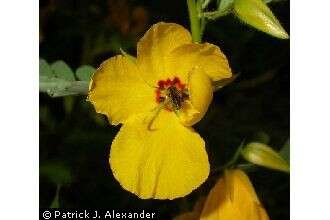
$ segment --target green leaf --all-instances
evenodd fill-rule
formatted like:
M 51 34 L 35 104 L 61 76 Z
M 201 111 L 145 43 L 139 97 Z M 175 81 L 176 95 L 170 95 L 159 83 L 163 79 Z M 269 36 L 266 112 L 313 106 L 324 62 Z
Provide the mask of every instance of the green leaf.
M 55 61 L 50 67 L 44 59 L 40 59 L 39 66 L 40 66 L 39 77 L 39 91 L 44 92 L 53 97 L 59 97 L 73 95 L 79 95 L 83 94 L 84 95 L 88 93 L 89 83 L 89 79 L 91 72 L 94 72 L 96 70 L 92 67 L 88 66 L 84 66 L 77 70 L 77 75 L 82 79 L 87 79 L 82 81 L 76 81 L 74 74 L 69 66 L 62 61 Z
M 54 74 L 57 78 L 64 79 L 70 81 L 74 81 L 75 79 L 73 71 L 71 69 L 64 61 L 60 60 L 55 62 L 51 65 L 51 69 L 53 70 Z
M 41 58 L 39 58 L 39 75 L 41 76 L 45 76 L 49 77 L 53 76 L 53 72 L 50 66 L 47 61 Z
M 63 164 L 57 163 L 49 163 L 41 166 L 40 167 L 40 175 L 43 175 L 47 177 L 50 181 L 57 185 L 64 185 L 68 184 L 72 182 L 72 178 L 70 170 L 65 166 Z
M 82 65 L 84 66 L 80 66 L 76 71 L 76 75 L 79 80 L 86 81 L 90 81 L 92 74 L 97 70 L 93 67 L 88 65 Z

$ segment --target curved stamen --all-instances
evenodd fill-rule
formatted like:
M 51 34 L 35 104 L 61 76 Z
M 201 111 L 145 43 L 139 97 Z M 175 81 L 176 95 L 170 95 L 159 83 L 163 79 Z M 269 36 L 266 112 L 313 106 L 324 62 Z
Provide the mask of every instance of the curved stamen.
M 155 130 L 151 128 L 152 125 L 155 120 L 159 114 L 161 110 L 165 108 L 168 102 L 166 99 L 164 102 L 163 102 L 152 111 L 155 111 L 155 113 L 152 117 L 148 123 L 147 129 L 150 131 Z

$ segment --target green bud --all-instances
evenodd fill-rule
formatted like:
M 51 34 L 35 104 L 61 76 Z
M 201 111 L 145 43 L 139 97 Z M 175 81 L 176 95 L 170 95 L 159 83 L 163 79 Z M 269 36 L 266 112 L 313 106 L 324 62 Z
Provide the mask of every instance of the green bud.
M 254 164 L 266 167 L 272 169 L 278 170 L 286 172 L 290 172 L 290 168 L 288 163 L 280 156 L 281 155 L 272 149 L 272 148 L 265 144 L 255 142 L 251 142 L 242 149 L 241 153 L 244 159 Z
M 288 39 L 289 37 L 285 30 L 283 28 L 280 23 L 269 8 L 262 0 L 234 0 L 234 11 L 237 16 L 243 21 L 257 29 L 278 38 L 283 39 Z

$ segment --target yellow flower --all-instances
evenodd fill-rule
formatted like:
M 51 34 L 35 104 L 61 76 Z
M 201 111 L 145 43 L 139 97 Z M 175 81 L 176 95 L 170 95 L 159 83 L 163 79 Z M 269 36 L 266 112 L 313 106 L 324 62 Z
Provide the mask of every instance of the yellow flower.
M 142 198 L 171 199 L 185 196 L 204 182 L 209 173 L 209 164 L 204 141 L 191 127 L 203 117 L 212 99 L 212 81 L 231 77 L 231 71 L 225 56 L 217 46 L 208 43 L 200 44 L 193 43 L 189 32 L 181 26 L 173 23 L 165 23 L 161 22 L 154 25 L 150 28 L 138 43 L 136 61 L 127 56 L 118 55 L 103 62 L 91 79 L 88 100 L 92 102 L 97 112 L 105 114 L 113 125 L 123 124 L 119 132 L 112 143 L 109 162 L 115 178 L 119 181 L 122 187 Z
M 265 210 L 262 206 L 250 181 L 247 175 L 243 171 L 239 170 L 230 170 L 225 172 L 225 176 L 219 180 L 210 192 L 204 206 L 201 217 L 202 220 L 231 220 L 235 219 L 244 220 L 270 220 Z

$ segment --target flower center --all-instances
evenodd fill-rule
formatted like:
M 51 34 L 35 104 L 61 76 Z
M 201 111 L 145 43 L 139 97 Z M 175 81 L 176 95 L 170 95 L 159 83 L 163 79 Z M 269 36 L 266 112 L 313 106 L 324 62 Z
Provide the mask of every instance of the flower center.
M 165 80 L 159 80 L 158 82 L 158 86 L 155 92 L 156 92 L 156 102 L 165 104 L 165 109 L 169 110 L 170 111 L 177 111 L 181 109 L 184 102 L 186 100 L 189 98 L 188 91 L 185 84 L 181 83 L 180 79 L 178 77 L 174 77 L 173 81 L 169 79 Z

